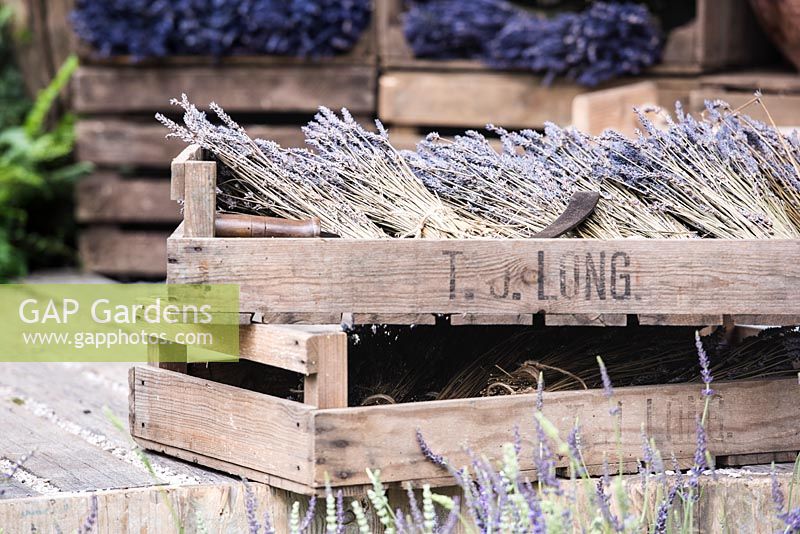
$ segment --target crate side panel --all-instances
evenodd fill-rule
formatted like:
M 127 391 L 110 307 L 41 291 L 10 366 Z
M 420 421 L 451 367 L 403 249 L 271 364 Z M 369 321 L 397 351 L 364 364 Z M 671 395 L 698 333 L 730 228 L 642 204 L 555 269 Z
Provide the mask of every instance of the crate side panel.
M 326 471 L 337 485 L 367 484 L 365 468 L 380 468 L 383 482 L 434 478 L 447 473 L 422 456 L 414 430 L 418 428 L 433 451 L 444 456 L 453 466 L 470 465 L 464 449 L 465 443 L 475 452 L 499 460 L 503 443 L 512 441 L 514 427 L 519 426 L 524 451 L 529 451 L 538 443 L 532 420 L 536 399 L 531 395 L 512 396 L 321 411 L 315 413 L 316 484 L 320 484 Z M 714 387 L 718 394 L 712 399 L 708 427 L 709 450 L 715 456 L 799 450 L 800 439 L 795 422 L 799 414 L 800 392 L 794 379 L 722 382 Z M 703 410 L 702 384 L 616 388 L 613 402 L 621 405 L 622 455 L 626 462 L 641 457 L 641 425 L 653 439 L 664 457 L 691 458 L 696 446 L 696 418 Z M 609 414 L 610 405 L 601 390 L 547 393 L 544 397 L 544 414 L 565 437 L 579 418 L 584 458 L 587 465 L 602 465 L 604 457 L 616 455 L 615 430 L 616 418 Z M 523 454 L 520 459 L 522 470 L 535 469 L 531 456 Z M 567 465 L 562 458 L 559 465 Z
M 75 75 L 73 102 L 76 111 L 86 113 L 168 111 L 168 99 L 187 92 L 195 102 L 204 105 L 214 100 L 229 112 L 301 112 L 314 113 L 320 104 L 334 109 L 346 107 L 353 113 L 374 113 L 376 74 L 374 67 L 322 65 L 257 67 L 218 65 L 206 67 L 165 68 L 109 67 L 82 67 Z
M 137 367 L 134 372 L 131 431 L 134 436 L 165 445 L 194 452 L 206 456 L 260 471 L 303 484 L 309 483 L 312 472 L 312 453 L 310 437 L 310 408 L 304 405 L 181 374 L 154 368 Z
M 354 313 L 469 313 L 532 314 L 536 313 L 681 314 L 800 314 L 800 246 L 794 240 L 594 240 L 572 239 L 534 240 L 482 240 L 202 239 L 170 239 L 168 245 L 168 278 L 171 283 L 241 283 L 241 311 L 265 313 L 293 312 L 298 313 L 349 312 Z

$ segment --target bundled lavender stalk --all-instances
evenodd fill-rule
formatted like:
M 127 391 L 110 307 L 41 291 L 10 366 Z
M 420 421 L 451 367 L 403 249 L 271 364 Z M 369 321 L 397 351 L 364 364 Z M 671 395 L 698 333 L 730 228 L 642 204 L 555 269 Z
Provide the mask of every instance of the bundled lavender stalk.
M 391 234 L 400 237 L 467 237 L 484 234 L 485 230 L 480 220 L 461 216 L 427 189 L 423 183 L 412 171 L 405 160 L 389 142 L 386 130 L 377 121 L 378 133 L 369 132 L 359 125 L 347 111 L 343 110 L 341 119 L 328 109 L 323 107 L 312 122 L 303 128 L 307 143 L 314 148 L 329 168 L 338 178 L 342 193 L 350 203 Z
M 183 95 L 181 100 L 171 101 L 184 109 L 183 125 L 179 125 L 160 114 L 155 117 L 172 132 L 167 137 L 177 137 L 188 143 L 194 143 L 211 152 L 231 171 L 228 179 L 220 183 L 220 201 L 239 211 L 244 210 L 258 214 L 283 216 L 288 218 L 319 217 L 324 231 L 352 238 L 377 238 L 387 236 L 361 212 L 352 206 L 342 194 L 339 177 L 331 171 L 327 163 L 311 151 L 299 149 L 286 149 L 271 141 L 254 140 L 218 106 L 212 103 L 211 107 L 226 126 L 216 126 Z
M 800 222 L 797 205 L 800 200 L 800 155 L 796 135 L 787 139 L 778 131 L 730 109 L 726 103 L 706 102 L 705 118 L 698 120 L 682 111 L 679 104 L 676 108 L 677 121 L 657 109 L 644 110 L 660 112 L 668 124 L 665 129 L 657 129 L 642 110 L 638 112 L 644 131 L 633 141 L 611 131 L 607 132 L 598 140 L 603 155 L 594 165 L 594 174 L 609 179 L 621 180 L 630 190 L 635 191 L 652 207 L 669 212 L 705 237 L 734 238 L 797 238 L 800 234 Z
M 565 209 L 573 193 L 577 191 L 598 191 L 603 197 L 593 216 L 577 231 L 581 237 L 608 238 L 689 236 L 690 232 L 670 216 L 651 209 L 638 200 L 633 193 L 612 180 L 596 180 L 592 167 L 597 149 L 587 135 L 548 123 L 544 135 L 530 130 L 511 132 L 489 126 L 502 139 L 503 151 L 498 154 L 483 136 L 476 132 L 469 132 L 451 142 L 432 135 L 418 145 L 417 151 L 403 153 L 415 172 L 427 186 L 462 212 L 467 212 L 486 220 L 493 235 L 505 237 L 530 237 L 557 218 Z
M 546 74 L 548 81 L 557 76 L 565 76 L 583 85 L 592 86 L 623 75 L 638 74 L 645 68 L 658 62 L 661 54 L 662 40 L 650 13 L 645 6 L 627 3 L 618 3 L 595 2 L 583 13 L 565 13 L 550 19 L 522 13 L 513 18 L 493 40 L 488 47 L 488 60 L 490 64 L 503 68 L 522 68 Z
M 442 59 L 463 59 L 483 57 L 487 43 L 506 25 L 511 18 L 518 15 L 518 10 L 503 0 L 434 0 L 427 2 L 414 2 L 405 16 L 404 23 L 405 36 L 416 57 Z

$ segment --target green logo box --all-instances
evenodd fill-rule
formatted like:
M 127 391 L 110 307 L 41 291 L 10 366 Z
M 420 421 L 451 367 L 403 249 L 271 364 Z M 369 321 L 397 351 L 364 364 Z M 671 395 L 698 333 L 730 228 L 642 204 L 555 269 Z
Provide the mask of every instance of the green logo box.
M 234 285 L 100 284 L 0 284 L 0 361 L 147 362 L 149 345 L 176 343 L 187 346 L 186 357 L 187 362 L 237 361 L 239 352 L 239 287 Z M 183 362 L 182 351 L 160 350 L 162 362 L 165 354 L 179 354 Z

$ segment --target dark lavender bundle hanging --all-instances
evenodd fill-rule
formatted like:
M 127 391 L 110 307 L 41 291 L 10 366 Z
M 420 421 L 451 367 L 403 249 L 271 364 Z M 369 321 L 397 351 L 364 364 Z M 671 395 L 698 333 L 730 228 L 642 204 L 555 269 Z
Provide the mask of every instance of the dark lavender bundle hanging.
M 517 14 L 517 9 L 502 0 L 431 0 L 423 2 L 417 1 L 412 4 L 404 19 L 404 30 L 405 36 L 416 57 L 439 59 L 465 59 L 483 57 L 487 43 Z
M 494 66 L 502 68 L 522 68 L 545 74 L 549 81 L 556 76 L 566 76 L 583 85 L 594 86 L 619 76 L 636 74 L 659 61 L 663 43 L 658 29 L 651 15 L 645 6 L 627 3 L 615 3 L 596 2 L 584 12 L 562 14 L 548 20 L 529 14 L 522 14 L 512 19 L 487 47 L 487 61 Z
M 161 57 L 172 55 L 209 55 L 217 57 L 238 54 L 263 54 L 308 57 L 329 56 L 347 52 L 353 47 L 369 24 L 371 16 L 371 0 L 111 0 L 78 0 L 71 18 L 76 33 L 103 56 L 130 55 L 136 58 Z

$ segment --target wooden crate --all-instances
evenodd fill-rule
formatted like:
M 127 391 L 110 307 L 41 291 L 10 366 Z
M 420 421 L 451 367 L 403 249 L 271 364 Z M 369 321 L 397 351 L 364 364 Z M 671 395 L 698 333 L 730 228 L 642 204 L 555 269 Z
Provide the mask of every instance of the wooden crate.
M 168 206 L 166 165 L 182 143 L 164 139 L 167 130 L 153 119 L 154 112 L 177 115 L 179 110 L 169 105 L 169 99 L 185 93 L 200 106 L 215 100 L 244 125 L 253 136 L 274 140 L 285 146 L 305 146 L 300 127 L 323 105 L 335 109 L 346 107 L 357 117 L 373 117 L 376 108 L 377 51 L 374 21 L 354 49 L 346 55 L 316 60 L 274 57 L 232 57 L 221 59 L 202 57 L 173 57 L 156 60 L 133 61 L 127 57 L 101 58 L 84 44 L 77 46 L 82 62 L 71 84 L 71 106 L 80 116 L 76 129 L 76 152 L 79 160 L 94 163 L 98 170 L 77 192 L 76 217 L 87 227 L 80 238 L 83 263 L 88 269 L 117 277 L 132 278 L 163 278 L 166 274 L 166 249 L 163 225 L 177 223 L 178 214 L 174 206 Z M 139 177 L 150 178 L 145 184 Z
M 433 449 L 459 464 L 469 462 L 462 446 L 467 442 L 474 451 L 496 458 L 517 424 L 527 447 L 537 442 L 529 421 L 535 400 L 530 395 L 454 400 L 354 408 L 347 405 L 347 342 L 338 322 L 423 323 L 442 313 L 458 324 L 529 324 L 535 315 L 545 314 L 548 324 L 624 325 L 633 316 L 641 324 L 698 324 L 736 321 L 736 317 L 790 324 L 800 323 L 800 246 L 791 240 L 469 240 L 238 239 L 213 237 L 217 164 L 200 160 L 201 150 L 190 146 L 173 163 L 173 196 L 185 198 L 184 221 L 168 240 L 168 282 L 178 284 L 231 283 L 240 285 L 240 311 L 246 319 L 240 330 L 240 363 L 201 365 L 162 362 L 161 349 L 180 360 L 186 348 L 169 344 L 153 348 L 150 367 L 135 367 L 130 374 L 130 428 L 136 442 L 145 447 L 303 494 L 321 490 L 327 473 L 335 487 L 367 484 L 366 468 L 380 468 L 384 482 L 412 480 L 449 484 L 446 473 L 422 457 L 414 430 L 419 429 Z M 710 451 L 724 463 L 749 462 L 755 455 L 800 451 L 800 437 L 794 429 L 800 397 L 795 378 L 716 383 L 708 430 Z M 622 406 L 622 452 L 626 466 L 634 471 L 641 444 L 641 424 L 665 454 L 673 453 L 685 464 L 690 464 L 695 445 L 695 418 L 703 403 L 698 384 L 616 388 L 616 399 Z M 601 390 L 545 393 L 545 414 L 565 435 L 578 416 L 583 426 L 585 462 L 594 468 L 602 465 L 614 424 Z M 272 367 L 304 376 L 303 403 L 270 395 L 269 379 Z M 334 323 L 329 327 L 252 323 L 253 318 L 272 322 Z M 522 456 L 522 469 L 535 476 L 532 459 Z
M 775 58 L 775 53 L 757 23 L 747 0 L 697 0 L 696 18 L 688 24 L 672 30 L 667 37 L 663 62 L 652 71 L 671 74 L 696 74 L 736 66 L 760 65 L 765 60 Z M 486 67 L 475 61 L 433 61 L 416 59 L 404 36 L 402 16 L 404 0 L 387 0 L 378 4 L 377 17 L 380 60 L 385 69 L 406 68 L 422 69 L 427 68 L 473 69 Z
M 752 100 L 756 89 L 763 93 L 762 100 L 777 126 L 789 130 L 796 128 L 800 130 L 800 74 L 793 72 L 760 70 L 737 72 L 705 76 L 700 80 L 700 87 L 691 93 L 691 106 L 695 109 L 701 109 L 705 100 L 721 99 L 731 104 L 734 108 L 742 106 Z M 770 125 L 770 119 L 759 105 L 748 105 L 743 112 Z

